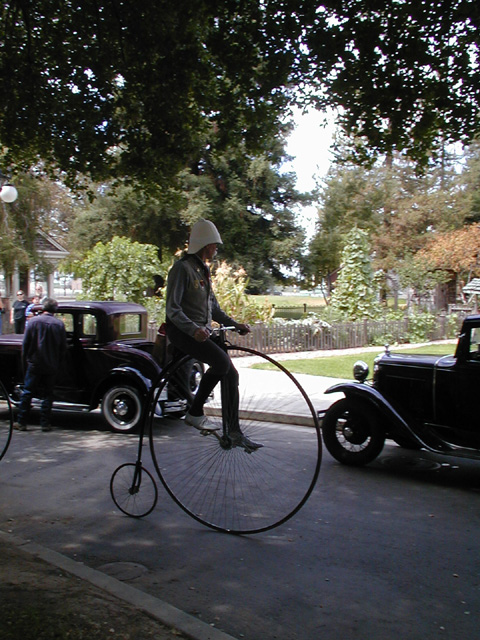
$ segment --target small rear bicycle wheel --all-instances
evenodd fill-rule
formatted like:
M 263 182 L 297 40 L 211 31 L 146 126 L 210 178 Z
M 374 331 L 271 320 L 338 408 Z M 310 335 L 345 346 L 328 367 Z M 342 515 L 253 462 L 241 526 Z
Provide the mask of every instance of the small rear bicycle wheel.
M 12 437 L 13 427 L 13 413 L 11 403 L 4 385 L 0 381 L 0 460 L 3 458 L 7 451 Z
M 125 463 L 117 468 L 113 473 L 110 484 L 110 490 L 113 501 L 120 511 L 129 516 L 136 518 L 141 518 L 151 513 L 155 507 L 158 499 L 158 489 L 152 474 L 138 463 Z
M 229 411 L 222 404 L 220 385 L 215 388 L 213 396 L 203 408 L 211 421 L 218 425 L 218 432 L 205 435 L 185 423 L 183 419 L 163 413 L 155 416 L 156 398 L 167 396 L 169 380 L 173 381 L 183 360 L 161 379 L 154 393 L 148 414 L 151 452 L 155 467 L 166 490 L 182 509 L 198 521 L 214 529 L 238 534 L 262 532 L 282 524 L 296 513 L 307 500 L 313 489 L 319 473 L 321 458 L 321 439 L 317 415 L 307 395 L 293 375 L 271 358 L 254 350 L 228 345 L 228 350 L 235 356 L 252 356 L 271 370 L 254 369 L 242 365 L 242 357 L 234 358 L 234 363 L 239 373 L 239 420 L 242 433 L 261 447 L 255 450 L 238 446 L 223 432 L 222 417 Z

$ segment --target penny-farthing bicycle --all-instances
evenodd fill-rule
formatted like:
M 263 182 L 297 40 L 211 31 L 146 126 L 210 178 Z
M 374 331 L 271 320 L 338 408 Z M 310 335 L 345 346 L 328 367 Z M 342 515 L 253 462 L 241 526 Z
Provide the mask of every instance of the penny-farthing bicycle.
M 261 352 L 232 344 L 225 338 L 226 328 L 216 331 L 219 344 L 234 355 L 252 357 L 261 364 L 267 365 L 269 371 L 243 366 L 241 357 L 233 359 L 239 374 L 238 418 L 242 433 L 261 447 L 257 449 L 242 446 L 231 434 L 232 415 L 236 415 L 236 404 L 228 396 L 227 385 L 220 383 L 203 409 L 211 421 L 217 425 L 217 432 L 200 432 L 184 423 L 183 414 L 176 416 L 163 411 L 164 404 L 178 397 L 188 397 L 182 372 L 189 360 L 189 355 L 176 358 L 164 369 L 151 392 L 140 434 L 137 461 L 121 465 L 113 474 L 110 485 L 112 497 L 118 508 L 130 516 L 141 517 L 152 513 L 158 498 L 156 483 L 151 473 L 143 467 L 141 457 L 144 437 L 148 434 L 151 454 L 156 471 L 166 490 L 179 506 L 196 520 L 216 530 L 239 534 L 263 532 L 284 523 L 303 506 L 313 490 L 319 473 L 321 460 L 321 439 L 317 415 L 307 395 L 295 377 L 279 363 Z
M 0 460 L 3 458 L 7 451 L 12 437 L 13 425 L 13 412 L 10 400 L 7 392 L 2 382 L 0 380 Z

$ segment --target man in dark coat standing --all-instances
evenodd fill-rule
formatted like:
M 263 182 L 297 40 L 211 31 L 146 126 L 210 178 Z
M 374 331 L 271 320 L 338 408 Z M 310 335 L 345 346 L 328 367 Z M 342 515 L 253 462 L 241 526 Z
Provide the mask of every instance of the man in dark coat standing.
M 66 334 L 65 327 L 62 321 L 54 316 L 57 306 L 56 300 L 46 297 L 43 302 L 43 313 L 30 319 L 27 326 L 23 341 L 22 359 L 25 373 L 24 388 L 20 403 L 17 421 L 13 425 L 16 430 L 27 431 L 27 420 L 33 396 L 42 398 L 40 421 L 42 431 L 51 431 L 50 420 L 53 398 L 55 379 L 66 351 Z

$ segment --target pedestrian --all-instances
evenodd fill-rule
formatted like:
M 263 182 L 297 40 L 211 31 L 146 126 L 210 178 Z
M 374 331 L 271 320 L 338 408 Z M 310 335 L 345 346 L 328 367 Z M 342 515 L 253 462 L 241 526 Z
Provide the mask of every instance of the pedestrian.
M 166 298 L 166 331 L 168 339 L 180 351 L 210 366 L 203 376 L 194 399 L 185 417 L 185 423 L 201 431 L 213 431 L 219 428 L 204 415 L 204 405 L 216 385 L 222 378 L 226 380 L 229 391 L 229 400 L 234 417 L 229 427 L 229 435 L 234 445 L 243 447 L 248 451 L 258 449 L 261 445 L 252 441 L 241 432 L 238 417 L 238 374 L 227 352 L 218 345 L 212 337 L 212 320 L 227 326 L 234 326 L 239 333 L 245 334 L 250 331 L 248 324 L 238 323 L 221 309 L 213 291 L 209 266 L 217 251 L 217 245 L 222 243 L 220 235 L 214 224 L 210 220 L 201 219 L 192 226 L 187 252 L 174 264 L 168 275 Z
M 42 284 L 41 284 L 37 282 L 35 288 L 35 296 L 37 296 L 39 300 L 39 302 L 43 304 L 43 302 L 47 296 L 44 295 L 43 287 Z
M 46 297 L 43 303 L 43 313 L 30 319 L 24 336 L 22 350 L 22 362 L 25 373 L 23 393 L 21 397 L 17 419 L 13 426 L 16 430 L 27 431 L 27 421 L 33 397 L 42 398 L 40 417 L 40 423 L 42 431 L 51 431 L 50 423 L 54 386 L 56 377 L 66 351 L 66 331 L 63 322 L 54 316 L 57 306 L 56 300 Z
M 16 299 L 12 306 L 11 311 L 11 316 L 10 320 L 13 325 L 14 323 L 14 334 L 23 334 L 25 329 L 25 312 L 27 307 L 29 303 L 25 298 L 25 294 L 22 290 L 18 290 L 16 295 Z
M 25 313 L 26 320 L 25 325 L 26 328 L 28 325 L 28 320 L 33 317 L 34 317 L 33 308 L 35 306 L 39 304 L 40 304 L 40 299 L 38 295 L 34 295 L 31 300 L 31 301 L 26 308 Z

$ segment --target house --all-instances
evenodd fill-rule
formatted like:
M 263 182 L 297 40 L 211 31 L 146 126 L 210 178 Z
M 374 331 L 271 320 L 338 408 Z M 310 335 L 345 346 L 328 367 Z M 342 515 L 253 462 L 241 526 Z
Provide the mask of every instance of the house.
M 54 284 L 53 280 L 54 272 L 61 261 L 68 257 L 69 253 L 59 242 L 44 232 L 38 229 L 35 241 L 35 249 L 41 261 L 42 271 L 46 274 L 39 278 L 45 285 L 44 293 L 50 297 L 54 297 Z M 5 292 L 2 292 L 2 301 L 5 309 L 9 310 L 17 290 L 22 289 L 28 297 L 34 294 L 36 284 L 31 272 L 35 273 L 37 265 L 32 264 L 28 270 L 20 270 L 16 267 L 13 274 L 4 274 L 4 282 Z

